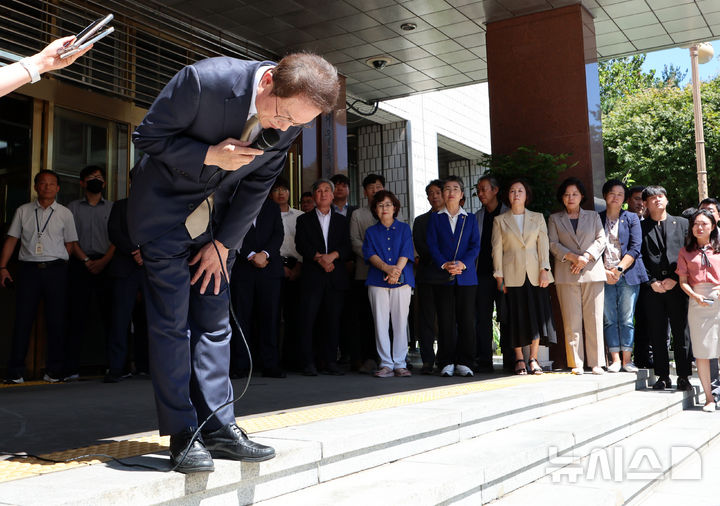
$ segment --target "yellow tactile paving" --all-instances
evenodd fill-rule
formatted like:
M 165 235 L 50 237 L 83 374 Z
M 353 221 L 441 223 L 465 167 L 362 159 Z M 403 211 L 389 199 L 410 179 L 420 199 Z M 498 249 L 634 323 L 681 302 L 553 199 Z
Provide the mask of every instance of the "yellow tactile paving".
M 291 426 L 400 406 L 420 403 L 473 393 L 501 389 L 525 383 L 546 381 L 558 378 L 564 374 L 553 373 L 539 376 L 516 376 L 495 380 L 464 383 L 350 401 L 346 401 L 307 408 L 301 408 L 264 415 L 237 418 L 241 425 L 249 433 L 254 433 Z M 110 459 L 102 457 L 82 457 L 91 454 L 102 454 L 122 459 L 167 450 L 170 437 L 155 435 L 40 455 L 40 457 L 55 460 L 64 460 L 81 457 L 77 460 L 61 463 L 46 462 L 35 459 L 16 458 L 0 461 L 0 482 L 13 480 L 105 462 Z

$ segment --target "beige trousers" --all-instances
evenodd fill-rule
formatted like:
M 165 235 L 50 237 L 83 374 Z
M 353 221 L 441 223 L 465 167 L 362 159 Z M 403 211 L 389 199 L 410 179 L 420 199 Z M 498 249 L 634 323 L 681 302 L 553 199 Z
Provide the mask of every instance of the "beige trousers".
M 592 368 L 598 366 L 606 366 L 603 333 L 604 281 L 593 282 L 569 284 L 558 284 L 556 288 L 560 304 L 564 327 L 567 361 L 570 368 L 583 367 L 585 355 L 587 358 L 587 365 Z M 583 325 L 585 330 L 585 339 L 583 343 Z

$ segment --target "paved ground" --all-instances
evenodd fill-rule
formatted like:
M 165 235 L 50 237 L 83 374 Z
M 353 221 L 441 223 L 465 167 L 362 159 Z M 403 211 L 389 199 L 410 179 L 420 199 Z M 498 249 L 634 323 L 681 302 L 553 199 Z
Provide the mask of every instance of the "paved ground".
M 116 384 L 104 384 L 99 377 L 71 383 L 11 386 L 0 389 L 0 451 L 13 452 L 44 453 L 97 444 L 119 436 L 155 431 L 157 427 L 151 383 L 148 379 L 135 378 Z M 273 412 L 300 407 L 329 403 L 406 391 L 431 388 L 450 384 L 501 378 L 502 374 L 477 375 L 473 378 L 446 378 L 416 375 L 412 377 L 379 379 L 354 373 L 349 373 L 341 377 L 326 376 L 306 377 L 290 374 L 285 379 L 253 378 L 245 397 L 236 404 L 236 416 Z M 232 380 L 237 394 L 243 388 L 245 380 Z

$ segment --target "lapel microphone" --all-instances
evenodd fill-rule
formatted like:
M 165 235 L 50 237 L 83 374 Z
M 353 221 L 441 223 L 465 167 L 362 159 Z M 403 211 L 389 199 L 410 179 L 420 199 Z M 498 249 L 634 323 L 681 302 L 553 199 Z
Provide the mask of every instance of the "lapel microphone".
M 250 148 L 257 149 L 265 151 L 272 148 L 280 141 L 280 137 L 276 129 L 267 128 L 269 129 L 262 129 L 253 143 L 249 145 Z

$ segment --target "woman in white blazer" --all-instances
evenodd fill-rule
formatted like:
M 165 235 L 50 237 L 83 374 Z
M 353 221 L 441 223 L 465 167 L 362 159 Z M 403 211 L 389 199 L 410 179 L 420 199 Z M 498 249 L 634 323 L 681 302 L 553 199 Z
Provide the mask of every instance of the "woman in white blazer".
M 505 334 L 516 354 L 515 373 L 524 376 L 528 371 L 534 374 L 542 374 L 542 369 L 537 360 L 538 349 L 541 337 L 554 344 L 556 338 L 547 286 L 554 281 L 550 270 L 547 228 L 542 214 L 527 210 L 525 206 L 531 202 L 532 190 L 525 180 L 517 179 L 510 183 L 508 198 L 511 209 L 493 219 L 492 251 L 494 274 L 498 284 L 498 290 L 506 294 L 505 312 L 501 317 L 505 324 Z M 529 359 L 526 365 L 521 347 L 530 345 Z
M 587 364 L 594 374 L 604 374 L 605 358 L 603 332 L 604 287 L 606 275 L 601 255 L 607 245 L 602 222 L 597 212 L 580 208 L 586 197 L 585 187 L 579 179 L 570 176 L 558 188 L 557 197 L 565 209 L 550 216 L 548 226 L 550 249 L 555 259 L 554 268 L 555 281 L 563 319 L 568 364 L 572 369 L 573 374 L 583 374 L 584 357 L 587 356 Z M 583 323 L 585 331 L 585 344 L 583 340 Z

